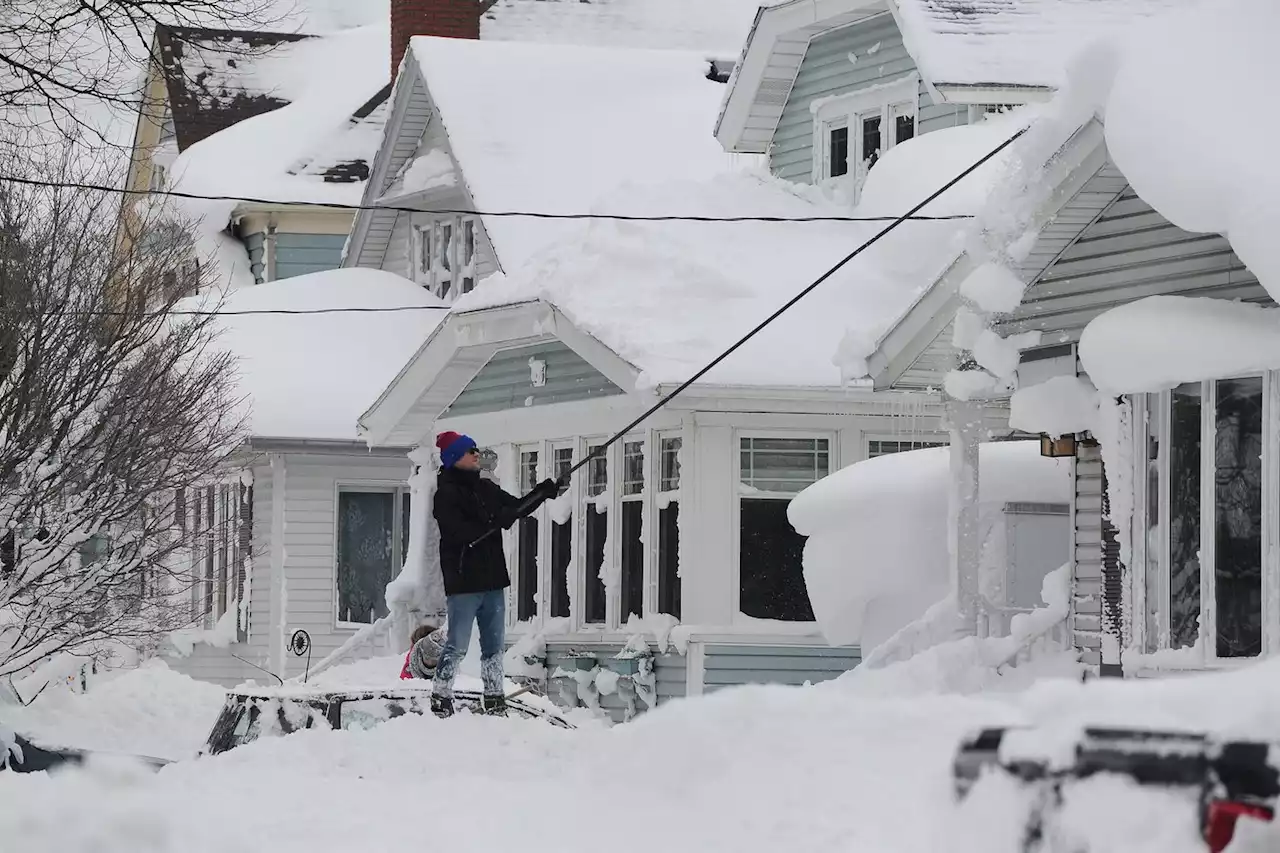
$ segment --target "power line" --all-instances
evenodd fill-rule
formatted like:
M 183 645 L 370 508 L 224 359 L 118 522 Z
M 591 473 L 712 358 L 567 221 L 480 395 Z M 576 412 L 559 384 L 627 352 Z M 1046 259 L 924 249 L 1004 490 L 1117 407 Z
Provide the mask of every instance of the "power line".
M 685 381 L 659 400 L 602 444 L 597 446 L 559 479 L 565 480 L 617 442 L 726 359 L 757 334 L 827 280 L 848 263 L 916 213 L 994 157 L 1023 135 L 1028 130 L 1024 127 L 953 178 L 921 202 L 853 250 Z M 496 532 L 496 528 L 489 530 L 467 547 L 471 547 Z
M 141 190 L 97 184 L 51 181 L 0 174 L 0 182 L 47 188 L 75 189 L 129 195 L 162 196 L 192 200 L 232 202 L 273 206 L 286 205 L 300 207 L 357 211 L 388 211 L 488 217 L 516 217 L 552 220 L 603 220 L 637 222 L 766 223 L 872 222 L 939 221 L 968 220 L 974 218 L 971 214 L 883 216 L 811 216 L 803 217 L 757 216 L 639 215 L 586 213 L 560 213 L 517 211 L 480 211 L 457 208 L 434 209 L 428 211 L 410 207 L 390 205 L 357 205 L 325 202 L 285 201 L 239 196 L 205 195 L 172 190 Z

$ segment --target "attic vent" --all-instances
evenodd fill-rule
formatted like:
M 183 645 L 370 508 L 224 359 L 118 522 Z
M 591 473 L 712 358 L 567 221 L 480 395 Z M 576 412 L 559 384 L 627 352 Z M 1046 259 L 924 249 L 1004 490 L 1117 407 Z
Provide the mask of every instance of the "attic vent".
M 791 80 L 773 78 L 765 78 L 759 85 L 756 98 L 756 102 L 763 105 L 772 105 L 781 106 L 785 105 L 791 86 Z

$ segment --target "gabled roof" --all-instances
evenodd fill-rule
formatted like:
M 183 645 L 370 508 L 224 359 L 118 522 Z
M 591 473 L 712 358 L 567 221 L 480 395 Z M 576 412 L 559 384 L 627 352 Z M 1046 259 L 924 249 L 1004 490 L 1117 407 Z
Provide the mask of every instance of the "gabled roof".
M 1023 103 L 1044 100 L 1064 82 L 1068 60 L 1091 42 L 1171 9 L 1188 6 L 1198 0 L 785 0 L 760 10 L 742 53 L 716 127 L 716 135 L 728 151 L 765 152 L 811 40 L 815 36 L 890 11 L 923 79 L 945 101 L 955 103 Z
M 1038 236 L 1026 253 L 1019 273 L 1026 280 L 1032 278 L 1084 229 L 1114 194 L 1094 193 L 1080 200 L 1088 207 L 1079 215 L 1058 218 L 1068 204 L 1079 197 L 1091 179 L 1106 167 L 1107 157 L 1101 123 L 1094 118 L 1071 133 L 1060 145 L 1052 145 L 1031 172 L 1019 172 L 1004 181 L 1003 191 L 1035 174 L 1044 192 L 1019 228 L 1020 234 L 1009 235 L 1011 240 L 1028 233 Z M 951 347 L 951 342 L 942 338 L 963 304 L 960 287 L 982 262 L 967 250 L 958 250 L 949 265 L 889 327 L 866 362 L 868 375 L 877 389 L 894 387 L 902 375 L 932 347 Z M 1021 156 L 1031 149 L 1024 144 L 1016 153 Z M 1045 145 L 1043 136 L 1035 144 Z
M 256 74 L 258 63 L 271 55 L 274 49 L 313 37 L 305 34 L 161 26 L 156 29 L 157 56 L 164 79 L 178 147 L 180 151 L 238 122 L 285 106 L 289 101 Z
M 709 61 L 701 53 L 463 40 L 416 37 L 410 47 L 473 203 L 482 211 L 530 211 L 577 214 L 591 209 L 595 200 L 623 185 L 706 178 L 733 168 L 732 158 L 721 150 L 708 131 L 724 85 L 708 79 Z M 481 218 L 503 269 L 513 270 L 573 225 L 560 221 L 493 216 Z

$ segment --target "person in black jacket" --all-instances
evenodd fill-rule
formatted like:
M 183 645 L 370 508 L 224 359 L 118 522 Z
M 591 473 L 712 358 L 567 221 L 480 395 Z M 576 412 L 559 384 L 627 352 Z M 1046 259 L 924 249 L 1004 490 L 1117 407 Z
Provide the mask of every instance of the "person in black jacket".
M 483 689 L 482 709 L 489 713 L 505 714 L 502 659 L 505 629 L 505 589 L 510 586 L 501 533 L 558 493 L 558 484 L 548 478 L 523 498 L 516 498 L 480 475 L 480 460 L 475 440 L 452 431 L 439 434 L 436 442 L 442 462 L 432 511 L 440 529 L 440 557 L 447 603 L 447 638 L 436 669 L 431 700 L 432 711 L 444 717 L 453 714 L 453 685 L 459 664 L 468 651 L 473 623 L 479 624 Z

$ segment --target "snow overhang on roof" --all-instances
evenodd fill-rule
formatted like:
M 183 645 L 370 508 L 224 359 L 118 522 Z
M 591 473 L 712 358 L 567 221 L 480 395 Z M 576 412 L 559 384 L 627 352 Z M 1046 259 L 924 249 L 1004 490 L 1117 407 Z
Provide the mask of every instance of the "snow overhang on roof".
M 982 262 L 965 251 L 960 251 L 948 266 L 883 335 L 874 351 L 867 359 L 867 369 L 876 390 L 896 388 L 904 373 L 946 329 L 964 302 L 960 292 L 961 284 Z M 1043 192 L 1040 203 L 1028 214 L 1024 233 L 1039 233 L 1094 175 L 1107 164 L 1107 155 L 1101 122 L 1094 118 L 1076 130 L 1044 160 L 1039 179 Z M 998 187 L 992 196 L 998 196 L 1009 187 Z M 1015 173 L 1011 180 L 1023 180 L 1026 176 Z
M 580 330 L 554 306 L 540 299 L 451 314 L 428 338 L 368 410 L 359 419 L 360 432 L 370 446 L 418 446 L 430 432 L 434 424 L 491 358 L 501 350 L 559 340 L 620 388 L 629 391 L 635 388 L 640 372 L 591 335 Z

